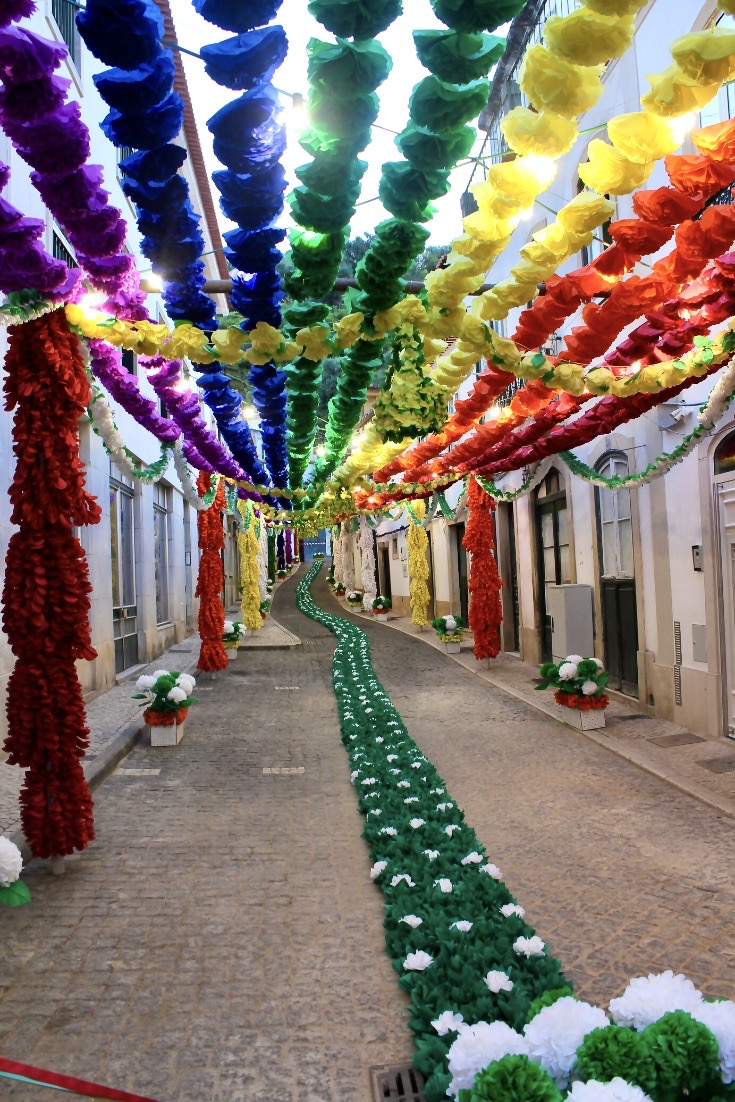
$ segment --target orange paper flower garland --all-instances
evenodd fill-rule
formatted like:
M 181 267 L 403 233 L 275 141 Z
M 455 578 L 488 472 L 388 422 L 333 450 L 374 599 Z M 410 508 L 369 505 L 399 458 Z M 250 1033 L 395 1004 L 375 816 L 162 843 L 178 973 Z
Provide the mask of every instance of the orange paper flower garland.
M 16 660 L 7 691 L 8 734 L 4 747 L 11 763 L 27 770 L 20 795 L 22 826 L 34 857 L 64 856 L 85 848 L 94 837 L 93 806 L 81 764 L 90 739 L 75 662 L 79 659 L 94 660 L 88 616 L 90 586 L 84 551 L 72 528 L 100 521 L 101 507 L 84 489 L 84 470 L 78 455 L 78 422 L 89 401 L 90 391 L 77 339 L 70 332 L 62 310 L 11 328 L 9 350 L 6 358 L 5 409 L 15 412 L 13 434 L 16 465 L 10 492 L 12 522 L 19 527 L 9 542 L 3 594 L 3 625 Z
M 500 625 L 502 621 L 502 607 L 500 593 L 502 585 L 495 556 L 495 540 L 494 501 L 482 488 L 475 478 L 471 476 L 468 487 L 468 503 L 469 517 L 462 545 L 471 553 L 469 586 L 470 596 L 469 621 L 474 637 L 474 653 L 477 660 L 497 657 L 500 650 Z
M 228 658 L 222 640 L 224 632 L 225 615 L 222 600 L 224 577 L 222 554 L 225 544 L 222 515 L 226 505 L 223 481 L 220 479 L 214 501 L 209 508 L 198 513 L 198 541 L 201 552 L 197 586 L 195 595 L 200 598 L 199 619 L 199 629 L 201 644 L 198 668 L 203 671 L 212 672 L 228 668 Z M 211 475 L 201 471 L 197 481 L 197 490 L 201 497 L 210 489 Z

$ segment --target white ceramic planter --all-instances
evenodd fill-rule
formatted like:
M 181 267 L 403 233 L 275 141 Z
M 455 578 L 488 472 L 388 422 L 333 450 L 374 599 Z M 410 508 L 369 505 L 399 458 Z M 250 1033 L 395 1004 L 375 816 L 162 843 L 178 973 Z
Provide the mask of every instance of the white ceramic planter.
M 375 619 L 382 621 L 388 620 L 389 610 L 385 610 L 384 612 L 373 612 Z
M 184 732 L 185 720 L 182 723 L 174 722 L 174 724 L 166 726 L 153 726 L 149 727 L 150 735 L 150 743 L 151 747 L 170 747 L 178 745 L 183 736 Z
M 599 709 L 583 711 L 578 709 L 555 705 L 555 712 L 559 720 L 579 730 L 587 731 L 605 728 L 605 709 Z
M 447 654 L 457 653 L 461 653 L 461 644 L 457 642 L 450 642 L 444 644 Z
M 228 658 L 228 663 L 230 664 L 236 660 L 238 655 L 238 647 L 227 647 L 226 650 Z

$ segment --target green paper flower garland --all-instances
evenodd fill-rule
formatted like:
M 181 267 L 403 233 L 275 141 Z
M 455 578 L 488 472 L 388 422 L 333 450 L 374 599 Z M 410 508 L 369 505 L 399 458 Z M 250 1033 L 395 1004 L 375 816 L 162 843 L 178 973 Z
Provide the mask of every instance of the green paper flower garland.
M 364 834 L 376 863 L 370 874 L 384 893 L 386 948 L 411 1002 L 410 1025 L 416 1038 L 415 1066 L 427 1077 L 426 1096 L 429 1102 L 444 1099 L 450 1078 L 445 1058 L 455 1035 L 438 1033 L 431 1023 L 446 1011 L 460 1012 L 468 1022 L 501 1020 L 521 1029 L 534 999 L 565 984 L 559 963 L 543 949 L 529 955 L 514 947 L 520 937 L 530 944 L 535 935 L 476 837 L 437 772 L 414 743 L 373 670 L 368 637 L 358 627 L 315 606 L 309 587 L 322 566 L 316 562 L 296 590 L 297 605 L 304 614 L 329 628 L 338 638 L 332 672 L 343 741 L 348 752 L 361 813 L 365 816 Z M 512 989 L 493 993 L 485 978 L 498 969 L 506 975 Z

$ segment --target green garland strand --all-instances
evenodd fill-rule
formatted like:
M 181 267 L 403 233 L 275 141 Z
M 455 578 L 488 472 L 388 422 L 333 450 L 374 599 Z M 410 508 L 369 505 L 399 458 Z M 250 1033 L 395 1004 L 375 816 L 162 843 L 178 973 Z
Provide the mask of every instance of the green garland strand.
M 501 907 L 516 904 L 471 828 L 437 772 L 411 738 L 372 667 L 368 635 L 352 623 L 317 607 L 309 589 L 322 564 L 316 563 L 296 589 L 297 605 L 306 616 L 324 625 L 338 637 L 333 664 L 333 680 L 340 718 L 341 736 L 348 753 L 361 813 L 365 816 L 364 834 L 375 863 L 371 874 L 384 895 L 386 947 L 410 1001 L 410 1026 L 416 1038 L 415 1067 L 427 1077 L 425 1092 L 428 1102 L 444 1100 L 450 1079 L 446 1056 L 456 1034 L 439 1036 L 431 1023 L 447 1010 L 461 1013 L 467 1022 L 503 1020 L 516 1029 L 522 1028 L 534 1000 L 566 984 L 558 961 L 549 954 L 523 956 L 511 948 L 516 937 L 533 937 L 535 932 L 518 913 L 501 914 Z M 492 994 L 485 983 L 486 973 L 501 967 L 512 980 L 512 991 Z M 431 964 L 424 972 L 405 969 L 408 956 L 419 951 L 430 954 Z M 404 922 L 404 916 L 417 916 L 421 923 L 415 926 Z M 459 920 L 471 923 L 471 929 L 457 929 L 453 924 Z

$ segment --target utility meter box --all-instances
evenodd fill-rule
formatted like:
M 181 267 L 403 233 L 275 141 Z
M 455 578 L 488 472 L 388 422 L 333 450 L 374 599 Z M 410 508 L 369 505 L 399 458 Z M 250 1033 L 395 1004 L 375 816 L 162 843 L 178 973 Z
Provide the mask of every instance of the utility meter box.
M 594 656 L 593 591 L 591 586 L 580 584 L 556 584 L 548 583 L 546 588 L 547 614 L 551 621 L 553 662 L 559 663 L 572 653 L 587 658 Z

